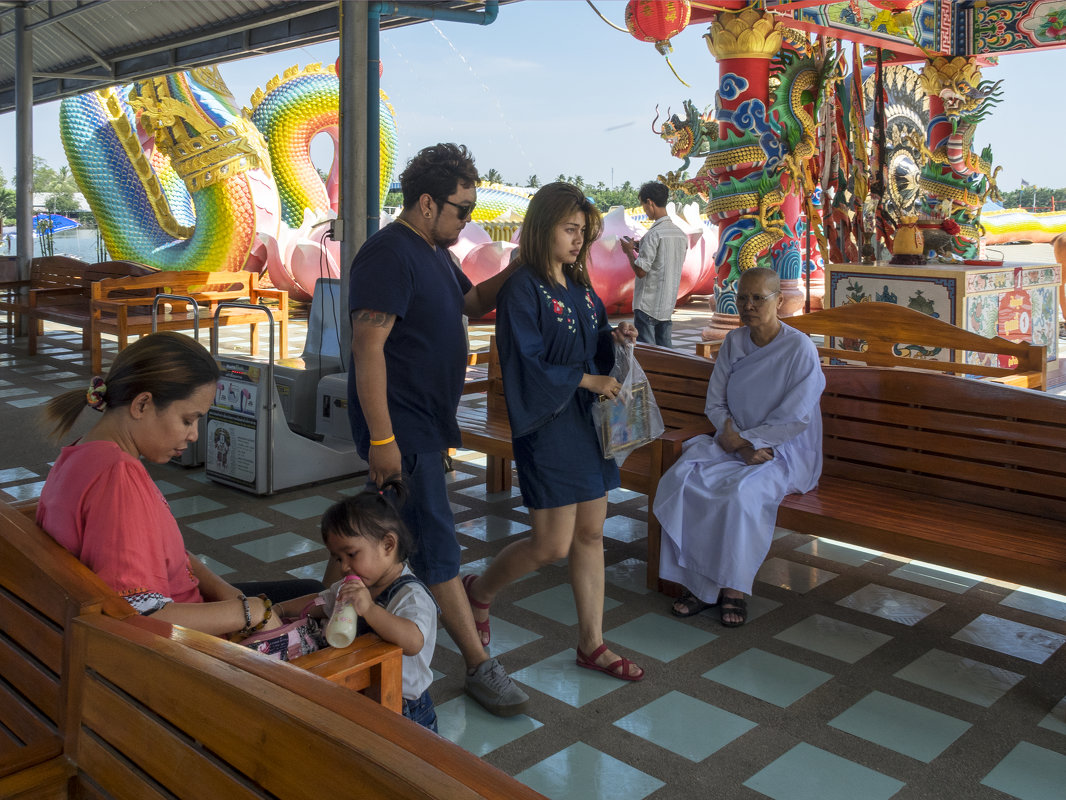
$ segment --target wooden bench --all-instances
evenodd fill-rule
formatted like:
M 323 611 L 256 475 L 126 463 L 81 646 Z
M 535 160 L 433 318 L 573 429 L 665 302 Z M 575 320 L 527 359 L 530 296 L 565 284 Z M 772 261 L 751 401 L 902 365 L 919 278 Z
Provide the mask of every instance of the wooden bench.
M 808 314 L 785 318 L 783 322 L 809 335 L 821 335 L 825 339 L 818 352 L 829 364 L 844 361 L 872 366 L 909 368 L 975 376 L 1019 387 L 1045 390 L 1047 383 L 1047 352 L 1044 346 L 981 336 L 909 308 L 891 303 L 871 302 L 845 305 Z M 701 342 L 697 347 L 697 354 L 710 358 L 721 342 Z M 942 361 L 923 356 L 916 348 L 946 353 L 948 360 Z M 983 364 L 966 363 L 966 352 L 977 354 Z
M 152 332 L 152 308 L 156 295 L 165 294 L 192 297 L 199 305 L 199 326 L 211 332 L 211 345 L 215 348 L 213 321 L 216 308 L 220 303 L 246 300 L 255 306 L 268 299 L 278 304 L 271 310 L 278 327 L 278 358 L 287 358 L 289 299 L 285 290 L 259 287 L 257 274 L 246 272 L 204 272 L 190 271 L 166 271 L 140 277 L 103 280 L 92 284 L 91 305 L 91 357 L 93 374 L 100 374 L 102 368 L 101 335 L 106 332 L 117 337 L 119 351 L 127 346 L 129 336 L 140 336 Z M 193 330 L 196 325 L 196 314 L 185 301 L 160 301 L 156 322 L 157 330 Z M 249 309 L 224 308 L 219 316 L 219 325 L 249 325 L 251 354 L 258 354 L 258 326 L 268 320 L 265 313 Z
M 713 365 L 709 360 L 662 347 L 640 343 L 635 348 L 636 358 L 647 377 L 667 429 L 661 438 L 636 450 L 627 457 L 620 469 L 622 488 L 649 495 L 648 534 L 658 539 L 658 522 L 650 512 L 662 472 L 664 451 L 679 454 L 682 443 L 696 434 L 713 430 L 704 413 L 707 387 Z M 457 417 L 463 440 L 463 447 L 486 455 L 486 491 L 490 493 L 509 490 L 511 486 L 513 450 L 498 352 L 494 336 L 490 341 L 488 364 L 488 388 L 484 394 L 466 393 L 459 406 Z M 648 586 L 657 585 L 658 547 L 652 553 L 649 549 Z
M 82 330 L 82 350 L 90 349 L 90 296 L 92 283 L 105 279 L 150 275 L 159 272 L 156 268 L 130 261 L 110 261 L 91 264 L 63 256 L 35 257 L 31 263 L 31 274 L 29 280 L 16 280 L 0 283 L 0 310 L 16 317 L 25 315 L 28 319 L 28 355 L 36 355 L 37 339 L 42 332 L 42 322 L 47 321 L 73 326 Z
M 64 548 L 38 529 L 23 509 L 14 509 L 0 502 L 0 698 L 0 778 L 54 758 L 62 751 L 62 730 L 68 685 L 66 668 L 71 620 L 80 615 L 90 613 L 127 617 L 134 614 L 132 608 Z
M 824 467 L 818 487 L 804 495 L 786 496 L 776 520 L 781 527 L 1053 592 L 1066 594 L 1066 398 L 930 372 L 859 366 L 825 366 L 827 385 L 822 400 Z M 649 529 L 649 548 L 659 548 Z
M 410 798 L 542 798 L 539 794 L 457 746 L 355 694 L 319 680 L 284 663 L 267 660 L 223 640 L 139 617 L 127 623 L 89 614 L 73 620 L 70 661 L 71 705 L 62 755 L 38 767 L 0 781 L 0 797 L 183 799 L 228 798 L 295 800 L 311 797 Z

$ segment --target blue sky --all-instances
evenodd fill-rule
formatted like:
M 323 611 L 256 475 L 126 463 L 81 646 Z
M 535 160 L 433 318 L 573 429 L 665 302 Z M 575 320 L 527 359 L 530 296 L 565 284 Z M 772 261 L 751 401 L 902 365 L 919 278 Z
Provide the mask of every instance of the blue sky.
M 496 23 L 486 27 L 453 23 L 427 23 L 382 33 L 381 50 L 384 69 L 382 84 L 397 113 L 400 165 L 421 147 L 438 141 L 459 141 L 471 147 L 482 173 L 495 167 L 508 182 L 523 183 L 534 173 L 544 182 L 560 174 L 579 175 L 588 183 L 620 184 L 627 179 L 636 184 L 682 165 L 650 128 L 657 105 L 680 112 L 682 99 L 691 99 L 700 109 L 712 105 L 718 81 L 717 67 L 704 42 L 707 25 L 694 25 L 674 39 L 673 66 L 690 87 L 680 84 L 654 48 L 608 26 L 583 2 L 576 0 L 531 0 L 502 7 Z M 1056 154 L 1066 123 L 1066 107 L 1061 102 L 1061 74 L 1066 71 L 1066 50 L 1003 56 L 999 66 L 985 70 L 985 78 L 1003 79 L 1004 100 L 976 132 L 975 150 L 991 143 L 1003 190 L 1018 188 L 1021 180 L 1056 188 L 1066 186 L 1066 162 Z M 335 42 L 221 65 L 221 71 L 238 101 L 247 104 L 252 92 L 291 65 L 335 61 L 338 46 Z M 34 122 L 34 150 L 55 168 L 66 162 L 58 136 L 58 102 L 37 107 Z M 9 180 L 14 166 L 14 114 L 0 115 L 0 169 Z M 624 26 L 624 1 L 603 0 L 595 5 L 616 25 Z M 328 161 L 329 155 L 316 145 L 315 161 Z

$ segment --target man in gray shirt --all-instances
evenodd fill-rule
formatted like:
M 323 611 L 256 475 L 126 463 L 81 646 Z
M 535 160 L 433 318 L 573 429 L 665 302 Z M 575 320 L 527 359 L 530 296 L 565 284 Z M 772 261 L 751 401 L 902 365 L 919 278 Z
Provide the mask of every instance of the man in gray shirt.
M 638 332 L 638 341 L 671 347 L 672 316 L 679 288 L 683 264 L 688 248 L 688 236 L 667 216 L 668 189 L 663 183 L 649 182 L 641 185 L 638 196 L 644 210 L 654 223 L 637 245 L 630 237 L 623 237 L 621 245 L 636 276 L 633 301 L 634 323 Z

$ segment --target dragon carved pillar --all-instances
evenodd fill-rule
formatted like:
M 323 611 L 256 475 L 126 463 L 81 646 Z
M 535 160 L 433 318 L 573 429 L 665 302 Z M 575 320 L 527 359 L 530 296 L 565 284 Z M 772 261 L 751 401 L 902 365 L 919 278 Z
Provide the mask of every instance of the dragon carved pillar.
M 782 48 L 783 37 L 772 15 L 749 7 L 739 12 L 718 13 L 705 37 L 708 48 L 720 66 L 716 114 L 720 131 L 703 169 L 710 185 L 708 217 L 718 225 L 720 248 L 716 258 L 715 307 L 711 322 L 703 334 L 705 339 L 720 339 L 738 324 L 734 285 L 741 270 L 754 266 L 759 256 L 771 251 L 775 267 L 781 275 L 779 260 L 790 248 L 779 244 L 791 234 L 787 225 L 782 225 L 781 211 L 788 198 L 782 191 L 778 164 L 781 160 L 780 143 L 769 119 L 771 61 Z M 799 242 L 793 242 L 792 253 L 799 265 Z M 793 216 L 798 216 L 798 203 L 792 203 Z
M 992 155 L 989 147 L 978 157 L 971 148 L 976 125 L 999 99 L 998 84 L 983 80 L 975 58 L 958 56 L 953 58 L 935 57 L 927 63 L 921 75 L 922 84 L 929 97 L 926 162 L 919 178 L 921 195 L 919 223 L 925 234 L 926 248 L 942 254 L 952 253 L 967 258 L 976 258 L 978 253 L 980 209 L 988 195 L 996 192 L 994 171 L 991 166 Z

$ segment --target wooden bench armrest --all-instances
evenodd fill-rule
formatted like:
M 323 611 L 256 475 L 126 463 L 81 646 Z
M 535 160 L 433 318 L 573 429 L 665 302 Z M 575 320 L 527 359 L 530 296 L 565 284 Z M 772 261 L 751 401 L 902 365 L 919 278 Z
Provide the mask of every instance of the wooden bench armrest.
M 986 381 L 1022 388 L 1042 390 L 1046 390 L 1046 373 L 1043 374 L 1035 371 L 1027 371 L 1004 376 L 994 376 L 985 378 Z
M 282 306 L 287 306 L 288 296 L 287 290 L 272 288 L 264 288 L 258 287 L 251 290 L 251 299 L 254 304 L 259 297 L 264 297 L 276 299 Z
M 383 706 L 398 713 L 402 713 L 402 649 L 397 645 L 383 641 L 375 633 L 357 637 L 346 649 L 330 647 L 290 660 L 293 665 L 325 678 L 332 682 L 356 691 L 370 690 L 366 693 Z
M 666 431 L 659 440 L 662 448 L 662 473 L 670 468 L 681 454 L 683 443 L 696 436 L 704 434 L 713 435 L 716 431 L 709 419 L 702 422 L 671 431 Z
M 115 301 L 107 300 L 92 300 L 90 306 L 90 312 L 93 319 L 100 320 L 105 312 L 118 318 L 125 318 L 127 314 L 130 303 L 120 300 Z M 152 299 L 148 299 L 149 304 Z M 138 305 L 143 305 L 143 303 L 138 303 Z
M 706 418 L 704 421 L 681 428 L 664 432 L 661 439 L 665 441 L 676 442 L 680 443 L 701 434 L 714 434 L 716 429 L 710 421 Z

